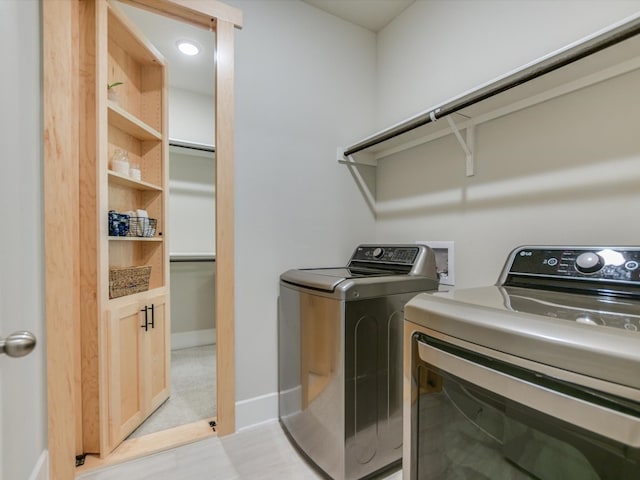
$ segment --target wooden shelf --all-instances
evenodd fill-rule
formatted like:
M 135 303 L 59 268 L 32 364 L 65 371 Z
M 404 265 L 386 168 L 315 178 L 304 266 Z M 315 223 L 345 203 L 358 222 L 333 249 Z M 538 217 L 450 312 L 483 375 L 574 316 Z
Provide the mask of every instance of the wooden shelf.
M 120 9 L 115 8 L 109 3 L 109 14 L 108 18 L 109 32 L 109 37 L 113 39 L 123 50 L 127 51 L 129 55 L 141 63 L 152 64 L 158 63 L 158 59 L 163 57 L 159 51 L 147 40 L 138 27 L 125 16 Z
M 144 141 L 153 140 L 162 141 L 162 134 L 123 109 L 113 102 L 108 100 L 108 120 L 110 124 L 140 140 Z
M 164 287 L 151 288 L 148 290 L 114 298 L 108 298 L 109 307 L 116 306 L 120 304 L 125 304 L 129 303 L 133 300 L 137 300 L 146 298 L 152 296 L 169 293 L 168 292 L 167 288 L 163 286 Z
M 145 242 L 162 242 L 164 239 L 164 237 L 136 237 L 130 236 L 132 237 L 126 236 L 110 236 L 107 238 L 111 241 Z
M 151 191 L 162 192 L 163 188 L 154 184 L 138 180 L 133 179 L 129 177 L 123 175 L 109 169 L 108 174 L 109 182 L 138 190 L 145 191 Z

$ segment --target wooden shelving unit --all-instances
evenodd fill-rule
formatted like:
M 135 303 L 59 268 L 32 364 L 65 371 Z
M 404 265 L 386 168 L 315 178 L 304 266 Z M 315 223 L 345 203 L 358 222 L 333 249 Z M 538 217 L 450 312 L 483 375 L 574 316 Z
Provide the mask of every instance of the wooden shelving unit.
M 141 179 L 136 180 L 110 170 L 107 172 L 108 188 L 107 213 L 112 210 L 124 212 L 140 209 L 146 210 L 150 218 L 158 219 L 154 237 L 132 240 L 137 237 L 122 237 L 125 241 L 114 241 L 114 237 L 109 237 L 109 268 L 133 266 L 151 265 L 150 289 L 166 286 L 166 256 L 163 232 L 165 227 L 166 201 L 164 189 L 166 182 L 166 160 L 168 145 L 166 122 L 166 68 L 164 59 L 117 7 L 111 5 L 108 11 L 108 58 L 106 83 L 123 82 L 118 88 L 118 103 L 108 100 L 106 105 L 108 128 L 107 156 L 110 160 L 117 149 L 128 152 L 130 163 L 140 165 Z
M 82 276 L 86 285 L 86 303 L 82 307 L 83 322 L 82 341 L 82 449 L 84 453 L 109 454 L 169 396 L 170 334 L 167 228 L 168 160 L 167 69 L 165 60 L 118 7 L 117 3 L 90 0 L 87 4 L 88 20 L 96 22 L 96 29 L 87 28 L 87 45 L 95 45 L 96 55 L 86 65 L 87 70 L 97 81 L 86 83 L 87 97 L 95 101 L 95 168 L 87 168 L 84 174 L 82 196 L 87 205 L 86 224 L 81 228 L 86 241 L 96 246 L 83 254 Z M 156 219 L 156 227 L 152 237 L 109 236 L 109 211 L 123 213 L 145 209 L 149 218 Z M 110 299 L 110 270 L 151 266 L 148 290 Z M 130 164 L 139 165 L 140 179 L 111 170 L 111 161 L 117 149 L 127 152 Z M 117 88 L 118 102 L 107 99 L 107 85 L 122 82 Z M 95 8 L 95 16 L 88 12 Z

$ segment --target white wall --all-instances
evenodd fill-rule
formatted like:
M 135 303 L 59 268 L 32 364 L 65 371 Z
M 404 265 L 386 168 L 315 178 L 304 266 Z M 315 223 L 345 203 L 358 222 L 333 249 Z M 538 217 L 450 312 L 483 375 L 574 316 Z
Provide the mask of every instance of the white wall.
M 373 128 L 375 69 L 375 37 L 373 33 L 338 19 L 302 2 L 286 0 L 229 0 L 244 12 L 244 28 L 236 32 L 235 212 L 236 224 L 236 399 L 240 402 L 237 414 L 237 427 L 277 416 L 277 304 L 279 275 L 291 267 L 344 265 L 356 244 L 374 239 L 374 222 L 347 169 L 336 162 L 336 147 L 365 134 Z M 254 400 L 256 407 L 265 406 L 261 414 L 252 418 L 248 408 Z
M 188 142 L 210 145 L 215 145 L 215 131 L 214 100 L 213 96 L 208 96 L 177 88 L 169 88 L 169 135 L 171 139 L 180 140 Z
M 456 287 L 494 284 L 510 249 L 522 244 L 638 244 L 638 227 L 629 218 L 629 208 L 640 203 L 640 146 L 637 141 L 637 114 L 640 98 L 637 94 L 639 71 L 484 124 L 476 128 L 476 176 L 465 178 L 464 154 L 452 135 L 383 160 L 377 170 L 378 201 L 382 212 L 376 222 L 377 241 L 391 241 L 408 236 L 415 240 L 455 240 Z M 393 118 L 426 108 L 478 83 L 496 76 L 640 10 L 640 2 L 479 2 L 483 8 L 475 8 L 476 2 L 417 2 L 379 36 L 379 73 L 393 68 L 399 84 L 382 74 L 379 95 L 380 118 Z M 440 49 L 436 57 L 408 60 L 419 50 L 430 56 L 433 44 Z M 457 28 L 436 28 L 439 22 Z M 394 92 L 399 104 L 390 105 Z M 459 38 L 475 39 L 475 45 Z M 508 39 L 503 46 L 497 39 Z M 430 76 L 429 68 L 439 73 Z M 482 32 L 491 32 L 485 40 Z
M 382 129 L 551 52 L 592 33 L 640 10 L 640 0 L 557 0 L 551 1 L 529 0 L 454 0 L 417 0 L 378 34 L 377 61 L 377 109 L 378 129 Z
M 42 478 L 46 473 L 47 459 L 46 368 L 44 315 L 44 269 L 42 169 L 42 122 L 40 1 L 6 0 L 0 2 L 0 42 L 3 46 L 0 55 L 3 71 L 0 81 L 0 156 L 4 169 L 0 181 L 0 215 L 4 229 L 0 242 L 0 336 L 5 337 L 14 331 L 27 330 L 35 334 L 38 343 L 31 354 L 22 358 L 10 358 L 5 355 L 0 355 L 0 478 L 8 479 Z M 20 45 L 20 49 L 6 48 L 10 45 Z M 70 215 L 61 222 L 72 220 Z
M 182 254 L 190 253 L 209 254 L 215 253 L 215 164 L 212 154 L 210 158 L 200 156 L 171 152 L 169 158 L 169 243 L 171 253 Z

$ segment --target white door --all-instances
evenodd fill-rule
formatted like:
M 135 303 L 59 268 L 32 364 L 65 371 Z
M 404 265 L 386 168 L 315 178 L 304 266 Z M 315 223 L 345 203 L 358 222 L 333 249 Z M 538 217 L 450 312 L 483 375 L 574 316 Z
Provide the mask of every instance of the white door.
M 28 330 L 37 336 L 38 343 L 32 354 L 19 358 L 10 358 L 6 355 L 0 355 L 0 478 L 16 480 L 38 480 L 47 478 L 46 441 L 46 381 L 44 339 L 44 299 L 42 175 L 41 62 L 40 2 L 36 0 L 0 0 L 0 63 L 2 70 L 0 77 L 0 337 L 4 338 L 14 331 Z M 73 222 L 71 217 L 60 221 L 62 229 L 65 222 Z

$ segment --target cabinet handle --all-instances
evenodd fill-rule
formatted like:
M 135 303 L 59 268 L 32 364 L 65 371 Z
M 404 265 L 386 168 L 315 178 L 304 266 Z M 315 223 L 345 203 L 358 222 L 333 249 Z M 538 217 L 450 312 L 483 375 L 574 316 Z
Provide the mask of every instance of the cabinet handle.
M 147 330 L 148 332 L 148 314 L 147 310 L 148 308 L 146 305 L 143 310 L 142 308 L 140 311 L 145 313 L 144 314 L 145 318 L 144 325 L 141 325 L 141 328 L 144 328 L 146 332 Z
M 152 304 L 150 308 L 151 310 L 151 328 L 155 328 L 154 321 L 154 304 Z

